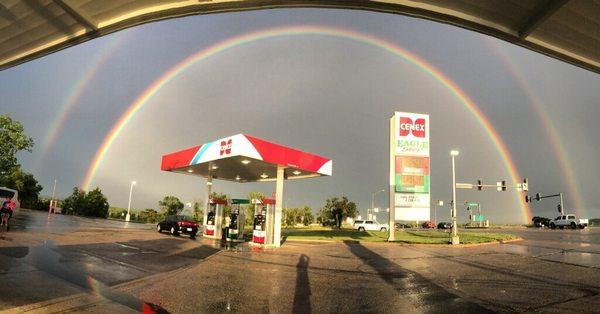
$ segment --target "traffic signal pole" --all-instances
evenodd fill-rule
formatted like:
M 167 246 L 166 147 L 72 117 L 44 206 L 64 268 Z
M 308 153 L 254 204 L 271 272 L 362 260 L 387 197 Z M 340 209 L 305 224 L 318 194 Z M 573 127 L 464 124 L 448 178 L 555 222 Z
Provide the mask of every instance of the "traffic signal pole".
M 561 216 L 564 215 L 564 208 L 563 201 L 563 197 L 562 193 L 559 193 L 560 201 L 560 206 Z
M 563 192 L 557 194 L 547 195 L 542 196 L 540 193 L 536 193 L 535 197 L 533 197 L 526 195 L 525 200 L 527 202 L 531 202 L 535 200 L 539 201 L 546 198 L 551 198 L 558 197 L 559 201 L 558 210 L 561 215 L 564 215 L 564 213 Z

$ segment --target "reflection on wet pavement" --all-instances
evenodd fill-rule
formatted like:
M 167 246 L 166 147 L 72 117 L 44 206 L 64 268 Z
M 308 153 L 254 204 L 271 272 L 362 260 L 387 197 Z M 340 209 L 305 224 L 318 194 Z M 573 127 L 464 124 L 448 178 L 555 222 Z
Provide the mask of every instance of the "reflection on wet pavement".
M 286 241 L 281 248 L 274 250 L 251 249 L 248 245 L 172 236 L 155 232 L 151 226 L 60 215 L 46 215 L 34 212 L 20 215 L 15 228 L 0 245 L 0 310 L 12 308 L 16 312 L 33 310 L 49 312 L 73 311 L 124 312 L 143 309 L 181 313 L 232 311 L 236 312 L 319 313 L 380 312 L 469 312 L 478 313 L 490 311 L 510 312 L 551 310 L 593 312 L 600 307 L 599 229 L 560 231 L 522 229 L 502 230 L 524 237 L 523 241 L 505 244 L 460 248 L 437 246 L 418 246 L 352 241 L 344 243 L 307 243 Z

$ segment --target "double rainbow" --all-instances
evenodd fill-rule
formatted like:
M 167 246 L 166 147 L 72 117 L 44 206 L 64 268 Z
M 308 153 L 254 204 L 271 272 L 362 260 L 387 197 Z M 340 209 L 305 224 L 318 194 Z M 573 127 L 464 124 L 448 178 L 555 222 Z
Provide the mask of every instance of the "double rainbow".
M 121 35 L 116 39 L 111 41 L 105 49 L 96 56 L 88 66 L 80 75 L 71 89 L 64 101 L 56 111 L 56 115 L 50 124 L 41 143 L 42 149 L 35 166 L 35 173 L 39 173 L 42 169 L 49 152 L 54 145 L 59 135 L 67 124 L 66 121 L 78 103 L 80 103 L 81 98 L 90 85 L 96 75 L 103 66 L 110 58 L 113 54 L 125 41 L 130 36 L 126 35 Z
M 564 146 L 559 132 L 545 108 L 543 103 L 518 67 L 516 62 L 512 58 L 496 41 L 490 38 L 486 40 L 493 53 L 498 57 L 504 66 L 513 76 L 531 104 L 542 126 L 548 133 L 547 139 L 557 158 L 558 163 L 562 176 L 566 180 L 568 191 L 567 197 L 573 200 L 574 207 L 573 210 L 578 216 L 585 216 L 586 206 L 582 196 L 580 183 L 575 179 L 572 163 L 569 157 L 569 151 Z
M 249 43 L 284 36 L 304 36 L 311 35 L 326 36 L 347 39 L 380 48 L 411 63 L 429 75 L 442 85 L 448 89 L 475 118 L 478 123 L 484 130 L 498 151 L 512 182 L 519 182 L 521 177 L 505 144 L 487 118 L 473 102 L 466 93 L 459 88 L 453 81 L 433 66 L 418 56 L 394 44 L 374 36 L 352 31 L 325 26 L 302 25 L 268 29 L 240 35 L 215 44 L 188 57 L 164 73 L 138 96 L 114 125 L 103 141 L 96 153 L 89 167 L 82 185 L 83 190 L 89 190 L 90 185 L 103 160 L 111 146 L 128 123 L 143 106 L 168 83 L 195 64 L 227 50 Z M 525 203 L 523 197 L 519 196 L 520 210 L 523 222 L 528 223 L 531 219 L 531 214 L 527 203 Z

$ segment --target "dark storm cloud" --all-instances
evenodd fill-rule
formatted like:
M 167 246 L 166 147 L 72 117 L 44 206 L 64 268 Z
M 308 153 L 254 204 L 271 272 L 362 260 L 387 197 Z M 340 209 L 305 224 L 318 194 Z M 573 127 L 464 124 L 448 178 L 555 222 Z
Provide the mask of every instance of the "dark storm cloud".
M 286 183 L 285 200 L 291 206 L 308 204 L 317 210 L 327 197 L 344 194 L 357 201 L 362 211 L 371 204 L 371 193 L 387 185 L 387 120 L 394 110 L 431 113 L 432 123 L 432 199 L 450 200 L 450 175 L 448 151 L 456 146 L 461 150 L 458 179 L 464 181 L 506 179 L 508 175 L 487 135 L 474 119 L 446 89 L 418 68 L 379 49 L 346 40 L 306 36 L 271 40 L 247 45 L 225 52 L 191 68 L 155 95 L 126 128 L 105 159 L 93 183 L 106 192 L 112 205 L 126 206 L 129 182 L 136 178 L 135 208 L 156 207 L 156 201 L 167 194 L 179 195 L 185 202 L 204 197 L 204 183 L 201 179 L 159 172 L 160 154 L 242 132 L 334 158 L 334 177 Z M 315 24 L 351 29 L 383 38 L 420 55 L 456 81 L 490 119 L 505 141 L 521 172 L 529 177 L 533 189 L 544 192 L 567 191 L 556 165 L 557 160 L 545 141 L 546 131 L 538 124 L 525 93 L 484 42 L 482 35 L 453 27 L 401 16 L 355 11 L 294 9 L 197 16 L 147 24 L 125 32 L 134 32 L 123 47 L 111 56 L 71 115 L 42 172 L 37 174 L 48 192 L 54 177 L 58 178 L 60 195 L 67 195 L 73 186 L 79 185 L 97 148 L 116 120 L 142 91 L 165 71 L 187 56 L 221 40 L 254 30 L 277 26 Z M 581 191 L 591 216 L 600 216 L 600 202 L 593 198 L 600 172 L 593 162 L 600 148 L 593 134 L 598 134 L 600 127 L 596 124 L 599 80 L 597 75 L 523 49 L 502 44 L 516 61 L 564 135 L 566 147 L 573 152 L 574 174 L 583 187 Z M 0 108 L 23 122 L 28 132 L 38 141 L 42 139 L 50 121 L 90 58 L 119 33 L 50 55 L 0 73 Z M 484 206 L 485 213 L 495 221 L 521 222 L 516 193 L 468 192 L 460 191 L 459 200 L 479 200 Z M 215 188 L 239 197 L 254 189 L 270 194 L 274 187 L 268 184 L 246 185 L 216 182 Z M 554 215 L 553 204 L 535 206 L 535 214 Z M 32 167 L 36 152 L 21 155 L 24 167 Z M 448 216 L 448 209 L 438 211 L 438 220 Z M 384 207 L 385 197 L 379 194 L 376 203 Z

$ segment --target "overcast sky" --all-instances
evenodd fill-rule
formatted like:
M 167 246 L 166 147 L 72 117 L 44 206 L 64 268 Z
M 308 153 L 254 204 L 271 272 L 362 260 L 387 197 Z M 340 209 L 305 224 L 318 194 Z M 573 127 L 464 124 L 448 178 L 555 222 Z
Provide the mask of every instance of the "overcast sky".
M 352 30 L 389 41 L 423 58 L 447 75 L 470 96 L 505 141 L 519 171 L 530 180 L 531 192 L 552 193 L 574 191 L 579 195 L 565 194 L 566 206 L 570 212 L 578 196 L 586 206 L 576 211 L 591 218 L 600 216 L 600 200 L 596 197 L 600 183 L 599 153 L 600 75 L 483 35 L 447 25 L 396 15 L 369 12 L 323 9 L 283 9 L 186 17 L 143 25 L 97 39 L 0 72 L 0 111 L 22 122 L 37 144 L 32 152 L 18 155 L 25 170 L 33 172 L 45 189 L 42 194 L 50 195 L 54 178 L 58 179 L 57 194 L 65 198 L 74 186 L 80 186 L 93 157 L 106 134 L 135 98 L 164 72 L 188 56 L 230 37 L 268 28 L 298 25 L 320 25 Z M 135 208 L 157 208 L 157 201 L 166 195 L 176 195 L 185 202 L 204 197 L 205 183 L 203 179 L 160 171 L 160 157 L 166 153 L 242 132 L 332 158 L 334 176 L 286 183 L 284 200 L 288 206 L 308 205 L 317 210 L 328 197 L 345 195 L 357 203 L 363 214 L 371 202 L 371 193 L 387 186 L 387 122 L 395 110 L 431 114 L 431 198 L 445 200 L 447 205 L 438 211 L 438 220 L 448 219 L 451 190 L 450 149 L 458 148 L 457 180 L 470 183 L 481 177 L 487 183 L 510 178 L 495 146 L 476 120 L 452 93 L 421 69 L 381 49 L 351 40 L 314 35 L 271 38 L 237 47 L 192 66 L 159 91 L 130 122 L 113 145 L 92 183 L 103 190 L 113 206 L 126 207 L 130 180 L 137 180 L 133 202 Z M 517 192 L 460 191 L 458 201 L 479 201 L 491 222 L 522 222 Z M 43 141 L 61 107 L 95 60 L 103 60 L 60 128 L 58 139 L 44 156 Z M 216 182 L 213 189 L 237 197 L 244 197 L 255 189 L 270 194 L 274 189 L 274 183 L 241 184 Z M 571 190 L 558 164 L 560 159 L 550 144 L 560 140 L 572 165 L 568 170 L 578 186 Z M 532 105 L 531 94 L 538 98 L 560 137 L 551 137 Z M 532 205 L 533 215 L 556 216 L 555 201 L 545 201 Z M 512 65 L 528 83 L 524 87 L 503 61 L 502 55 L 513 61 Z M 376 198 L 376 207 L 388 207 L 384 192 Z M 465 218 L 466 212 L 460 209 L 459 218 Z

